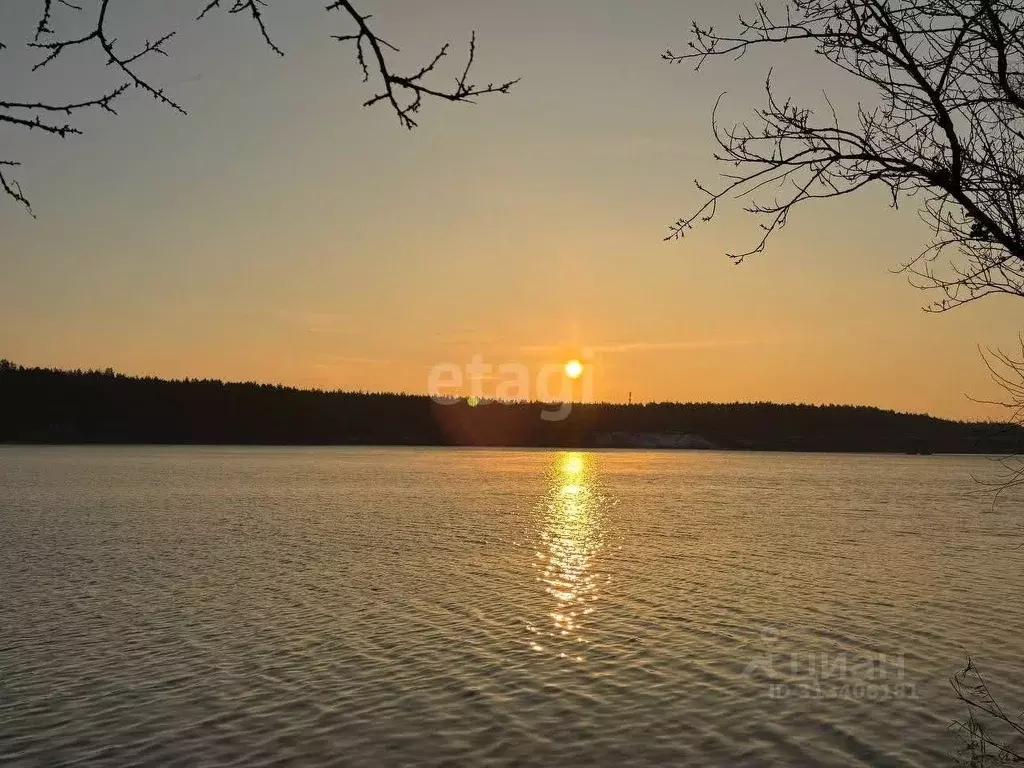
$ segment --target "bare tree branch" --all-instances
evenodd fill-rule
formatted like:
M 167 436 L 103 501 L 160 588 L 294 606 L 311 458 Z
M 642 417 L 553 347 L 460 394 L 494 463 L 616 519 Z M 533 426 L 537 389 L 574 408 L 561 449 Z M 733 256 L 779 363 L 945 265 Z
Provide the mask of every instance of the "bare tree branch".
M 256 23 L 264 41 L 271 50 L 280 56 L 284 56 L 284 52 L 273 42 L 269 35 L 263 16 L 263 9 L 266 5 L 265 0 L 233 0 L 232 5 L 227 9 L 227 13 L 234 14 L 247 12 Z M 210 11 L 221 8 L 221 0 L 210 0 L 197 17 L 197 20 L 202 20 Z
M 665 52 L 667 62 L 691 62 L 699 69 L 711 59 L 723 56 L 738 58 L 757 47 L 804 45 L 831 65 L 874 88 L 877 102 L 857 105 L 855 116 L 842 120 L 826 94 L 827 110 L 821 114 L 776 95 L 770 75 L 766 84 L 766 100 L 751 123 L 724 126 L 713 112 L 713 129 L 719 148 L 716 158 L 735 167 L 719 188 L 697 183 L 708 199 L 700 209 L 672 225 L 667 239 L 680 238 L 697 223 L 714 217 L 724 199 L 747 199 L 745 210 L 764 220 L 762 236 L 752 249 L 729 254 L 737 263 L 764 250 L 771 235 L 787 223 L 793 210 L 810 201 L 845 196 L 871 184 L 887 187 L 893 207 L 910 200 L 933 229 L 934 239 L 928 248 L 902 265 L 915 285 L 942 293 L 929 309 L 939 312 L 996 292 L 1024 296 L 1024 210 L 1024 6 L 1017 0 L 788 0 L 776 13 L 760 2 L 727 33 L 695 23 L 686 53 Z M 761 196 L 769 186 L 777 190 L 766 202 Z
M 953 723 L 961 744 L 962 764 L 971 768 L 1024 763 L 1024 728 L 1016 717 L 1006 713 L 990 690 L 987 682 L 973 660 L 968 656 L 965 666 L 950 680 L 956 696 L 967 708 L 967 719 Z
M 45 100 L 27 101 L 0 98 L 0 125 L 67 138 L 81 133 L 74 120 L 82 112 L 95 108 L 116 114 L 116 102 L 129 90 L 138 90 L 183 115 L 186 109 L 160 86 L 143 75 L 137 65 L 150 58 L 171 56 L 170 46 L 178 32 L 173 29 L 152 40 L 147 40 L 129 52 L 110 34 L 110 16 L 117 4 L 112 0 L 95 0 L 81 4 L 67 0 L 24 0 L 38 3 L 38 22 L 25 46 L 42 54 L 32 70 L 45 68 L 71 50 L 97 48 L 103 53 L 106 65 L 117 73 L 122 82 L 100 95 L 64 103 L 51 103 Z M 356 28 L 352 34 L 331 35 L 338 41 L 353 41 L 365 83 L 371 79 L 369 61 L 380 79 L 382 90 L 364 102 L 367 107 L 383 102 L 390 106 L 403 126 L 411 129 L 417 124 L 414 118 L 426 98 L 471 103 L 479 96 L 495 93 L 507 93 L 519 80 L 477 86 L 469 80 L 476 54 L 476 33 L 471 34 L 467 62 L 448 87 L 435 83 L 438 68 L 451 49 L 447 42 L 428 63 L 410 74 L 397 73 L 387 55 L 399 51 L 369 26 L 370 15 L 360 13 L 352 2 L 332 2 L 323 10 L 343 13 Z M 203 0 L 195 20 L 201 20 L 215 12 L 247 16 L 255 22 L 262 39 L 272 52 L 284 56 L 284 51 L 273 41 L 266 16 L 269 0 Z M 19 183 L 5 174 L 21 165 L 17 161 L 0 159 L 0 190 L 32 215 L 32 208 Z M 59 34 L 61 29 L 78 29 L 71 35 Z
M 371 106 L 380 102 L 388 102 L 404 127 L 411 129 L 418 125 L 413 117 L 419 110 L 425 96 L 456 102 L 470 102 L 482 95 L 494 93 L 507 93 L 519 80 L 512 80 L 499 84 L 489 83 L 483 86 L 478 86 L 469 82 L 469 73 L 475 59 L 476 47 L 475 31 L 471 36 L 467 61 L 462 73 L 455 80 L 454 87 L 447 89 L 438 89 L 426 85 L 425 79 L 449 53 L 450 45 L 446 42 L 429 63 L 410 75 L 399 75 L 390 68 L 386 56 L 385 49 L 397 52 L 399 49 L 376 35 L 367 24 L 372 16 L 360 14 L 348 0 L 338 0 L 327 6 L 327 10 L 345 11 L 355 24 L 357 29 L 356 33 L 333 36 L 340 42 L 350 41 L 355 43 L 357 61 L 362 69 L 365 83 L 370 79 L 370 71 L 366 57 L 369 50 L 382 83 L 383 90 L 365 102 L 363 106 Z M 408 95 L 404 102 L 400 96 L 400 91 Z

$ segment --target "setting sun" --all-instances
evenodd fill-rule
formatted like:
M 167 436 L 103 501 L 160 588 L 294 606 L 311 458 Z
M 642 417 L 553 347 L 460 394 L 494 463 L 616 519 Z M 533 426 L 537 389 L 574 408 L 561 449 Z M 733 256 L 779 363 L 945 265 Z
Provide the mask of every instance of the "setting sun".
M 583 374 L 583 365 L 578 359 L 571 359 L 565 363 L 564 369 L 566 376 L 571 379 L 577 379 Z

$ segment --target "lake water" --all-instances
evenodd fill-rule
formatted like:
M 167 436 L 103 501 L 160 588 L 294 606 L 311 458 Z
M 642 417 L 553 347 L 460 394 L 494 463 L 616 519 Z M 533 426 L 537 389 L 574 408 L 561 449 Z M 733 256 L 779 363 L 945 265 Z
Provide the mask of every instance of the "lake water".
M 533 450 L 60 447 L 0 447 L 0 763 L 7 765 L 283 765 L 932 766 L 948 764 L 956 743 L 949 721 L 963 715 L 947 683 L 969 649 L 1011 711 L 1024 708 L 1024 581 L 1020 495 L 993 504 L 970 477 L 995 473 L 983 458 L 614 451 L 577 453 Z

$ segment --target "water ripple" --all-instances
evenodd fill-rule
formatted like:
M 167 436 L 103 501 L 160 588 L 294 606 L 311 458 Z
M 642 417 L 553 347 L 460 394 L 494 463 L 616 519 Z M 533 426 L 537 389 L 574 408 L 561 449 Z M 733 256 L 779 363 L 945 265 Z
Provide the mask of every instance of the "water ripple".
M 1017 629 L 1024 618 L 1014 516 L 989 515 L 991 500 L 963 493 L 985 461 L 958 457 L 798 456 L 700 453 L 411 450 L 0 447 L 0 508 L 5 552 L 0 562 L 0 764 L 18 766 L 315 765 L 928 766 L 945 763 L 955 744 L 946 725 L 958 712 L 946 682 L 968 647 L 1013 706 L 1024 703 Z

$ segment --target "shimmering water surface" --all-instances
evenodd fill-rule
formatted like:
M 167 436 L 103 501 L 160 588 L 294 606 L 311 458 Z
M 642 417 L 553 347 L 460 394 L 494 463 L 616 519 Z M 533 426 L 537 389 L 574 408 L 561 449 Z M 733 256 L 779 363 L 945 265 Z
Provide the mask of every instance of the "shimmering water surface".
M 1011 709 L 1024 709 L 1021 498 L 1008 497 L 994 506 L 970 478 L 995 469 L 982 458 L 662 452 L 565 452 L 512 450 L 228 448 L 7 448 L 0 448 L 0 759 L 4 765 L 474 765 L 741 766 L 800 765 L 933 766 L 947 764 L 956 744 L 948 722 L 961 714 L 947 682 L 969 649 Z

